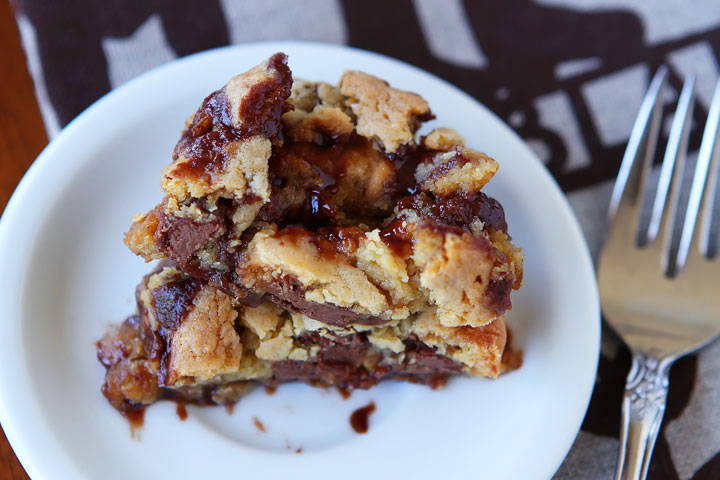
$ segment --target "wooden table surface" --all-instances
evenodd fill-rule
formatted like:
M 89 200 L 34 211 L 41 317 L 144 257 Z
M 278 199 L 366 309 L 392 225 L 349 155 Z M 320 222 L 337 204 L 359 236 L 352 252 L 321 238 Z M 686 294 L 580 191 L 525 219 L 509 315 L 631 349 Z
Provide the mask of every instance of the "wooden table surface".
M 37 103 L 24 52 L 21 45 L 19 32 L 13 16 L 13 11 L 7 0 L 0 0 L 0 43 L 2 50 L 0 57 L 0 77 L 3 83 L 0 89 L 0 212 L 3 211 L 16 186 L 29 166 L 47 144 L 48 140 Z M 29 478 L 17 459 L 2 430 L 0 430 L 0 480 L 17 480 Z

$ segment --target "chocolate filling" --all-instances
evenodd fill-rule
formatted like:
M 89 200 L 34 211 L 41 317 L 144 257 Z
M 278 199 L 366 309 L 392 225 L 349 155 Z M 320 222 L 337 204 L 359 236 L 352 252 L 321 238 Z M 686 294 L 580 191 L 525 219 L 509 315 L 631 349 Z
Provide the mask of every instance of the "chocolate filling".
M 293 80 L 291 72 L 287 64 L 287 56 L 282 53 L 275 53 L 268 61 L 268 68 L 275 74 L 266 81 L 253 85 L 246 98 L 242 103 L 239 116 L 242 120 L 242 132 L 246 137 L 260 135 L 266 138 L 274 139 L 280 132 L 281 115 L 293 109 L 292 105 L 286 101 L 290 95 Z
M 221 230 L 221 225 L 216 216 L 212 217 L 214 221 L 199 223 L 190 218 L 179 218 L 166 216 L 163 211 L 161 214 L 159 227 L 156 231 L 154 238 L 158 247 L 168 252 L 169 256 L 177 263 L 181 265 L 188 263 L 195 252 L 199 249 L 215 234 Z
M 500 315 L 510 308 L 511 304 L 510 294 L 512 290 L 512 280 L 508 278 L 492 279 L 486 291 L 486 306 L 492 309 L 499 315 Z
M 395 219 L 380 231 L 380 239 L 397 255 L 405 259 L 409 257 L 413 251 L 413 246 L 412 235 L 408 230 L 408 224 L 401 219 Z
M 290 225 L 300 225 L 312 231 L 324 226 L 347 225 L 362 223 L 377 227 L 391 212 L 396 201 L 407 194 L 407 188 L 396 183 L 400 170 L 411 167 L 403 156 L 387 156 L 372 146 L 372 142 L 356 134 L 352 134 L 347 140 L 325 138 L 319 143 L 286 141 L 282 148 L 276 148 L 269 161 L 269 168 L 272 191 L 269 201 L 258 214 L 258 220 L 275 223 L 281 228 Z
M 380 325 L 390 321 L 376 316 L 362 314 L 354 311 L 349 308 L 326 303 L 311 302 L 305 299 L 305 290 L 299 283 L 287 276 L 282 276 L 275 282 L 266 285 L 265 289 L 268 293 L 265 298 L 282 308 L 288 310 L 300 312 L 309 317 L 330 325 L 345 327 L 352 324 L 371 325 Z
M 292 76 L 287 64 L 287 56 L 279 52 L 269 59 L 268 68 L 275 75 L 269 75 L 268 79 L 252 86 L 250 90 L 244 97 L 238 115 L 241 121 L 241 125 L 233 125 L 231 106 L 224 88 L 208 96 L 194 116 L 191 123 L 183 132 L 173 154 L 173 160 L 183 157 L 188 158 L 186 162 L 176 165 L 173 171 L 173 176 L 194 179 L 199 179 L 223 170 L 234 150 L 226 148 L 230 143 L 257 135 L 274 140 L 280 133 L 280 119 L 282 114 L 292 109 L 292 105 L 286 102 L 291 92 Z
M 158 363 L 144 350 L 142 338 L 148 334 L 149 325 L 138 316 L 132 316 L 125 321 L 116 332 L 97 343 L 98 359 L 107 369 L 102 392 L 114 407 L 125 414 L 142 411 L 145 405 L 164 399 L 196 404 L 233 404 L 244 394 L 249 383 L 272 386 L 291 381 L 300 381 L 315 385 L 337 386 L 344 389 L 368 388 L 383 380 L 399 379 L 437 386 L 444 384 L 448 377 L 462 371 L 462 365 L 439 354 L 433 349 L 413 337 L 405 340 L 406 350 L 402 360 L 393 354 L 384 354 L 374 349 L 363 333 L 327 338 L 313 332 L 298 338 L 301 344 L 321 346 L 318 354 L 308 361 L 277 361 L 271 363 L 272 377 L 256 381 L 239 381 L 221 385 L 188 386 L 177 388 L 164 388 Z M 161 356 L 166 356 L 169 352 L 163 351 Z
M 181 324 L 193 306 L 193 300 L 203 284 L 200 280 L 192 278 L 186 278 L 184 279 L 164 284 L 153 290 L 151 294 L 156 318 L 164 331 L 171 332 L 175 331 Z
M 308 345 L 320 345 L 321 349 L 314 358 L 306 362 L 292 361 L 273 362 L 273 382 L 282 383 L 294 380 L 338 386 L 342 388 L 368 388 L 384 380 L 391 379 L 401 379 L 440 386 L 451 375 L 461 373 L 462 366 L 449 358 L 441 355 L 414 337 L 405 340 L 406 349 L 402 361 L 393 355 L 386 355 L 374 350 L 364 334 L 360 333 L 329 338 L 313 333 L 300 338 L 299 341 Z
M 460 193 L 449 196 L 433 198 L 428 193 L 421 193 L 402 199 L 398 204 L 398 210 L 406 209 L 413 210 L 424 220 L 430 220 L 456 227 L 472 233 L 471 226 L 476 219 L 482 221 L 486 229 L 497 230 L 507 233 L 507 225 L 503 208 L 497 200 L 481 192 L 467 193 Z

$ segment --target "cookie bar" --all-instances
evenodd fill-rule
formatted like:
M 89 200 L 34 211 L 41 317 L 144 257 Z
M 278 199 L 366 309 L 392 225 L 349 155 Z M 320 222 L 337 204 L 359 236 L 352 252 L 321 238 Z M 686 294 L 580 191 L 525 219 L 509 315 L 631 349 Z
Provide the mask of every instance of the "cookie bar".
M 498 169 L 497 161 L 467 147 L 455 131 L 439 128 L 418 139 L 417 132 L 423 122 L 434 118 L 426 101 L 419 96 L 390 87 L 386 82 L 364 73 L 346 72 L 337 85 L 293 80 L 285 55 L 278 53 L 264 63 L 232 79 L 226 86 L 210 95 L 188 121 L 173 154 L 173 162 L 163 170 L 163 201 L 151 211 L 136 217 L 124 240 L 130 249 L 147 260 L 170 259 L 184 272 L 218 289 L 243 306 L 253 308 L 271 302 L 280 310 L 319 322 L 329 329 L 388 327 L 429 315 L 443 328 L 481 327 L 499 320 L 511 306 L 510 293 L 522 284 L 522 252 L 512 244 L 501 204 L 480 191 Z
M 300 313 L 280 309 L 269 301 L 252 308 L 240 305 L 231 296 L 167 263 L 143 279 L 136 292 L 138 313 L 107 333 L 98 344 L 98 357 L 107 370 L 102 391 L 112 405 L 124 412 L 132 411 L 163 398 L 202 404 L 232 404 L 256 385 L 273 386 L 290 381 L 301 381 L 316 385 L 336 386 L 346 389 L 367 388 L 383 380 L 398 379 L 439 386 L 451 375 L 462 374 L 495 377 L 504 368 L 503 355 L 506 351 L 506 328 L 502 316 L 483 327 L 446 327 L 440 323 L 435 310 L 430 309 L 409 318 L 374 327 L 335 327 L 314 320 Z

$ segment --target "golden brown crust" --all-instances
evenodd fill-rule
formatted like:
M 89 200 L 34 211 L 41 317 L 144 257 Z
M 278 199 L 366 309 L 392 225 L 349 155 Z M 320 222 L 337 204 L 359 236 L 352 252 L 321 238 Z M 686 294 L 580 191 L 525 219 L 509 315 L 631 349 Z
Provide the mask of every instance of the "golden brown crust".
M 466 194 L 479 191 L 487 184 L 497 171 L 499 166 L 495 160 L 483 154 L 466 147 L 456 146 L 450 150 L 437 153 L 429 163 L 419 165 L 416 171 L 415 177 L 420 190 L 432 193 L 437 196 L 448 196 L 460 193 Z
M 282 119 L 285 127 L 285 138 L 298 142 L 315 142 L 319 140 L 319 135 L 325 135 L 331 138 L 347 138 L 355 130 L 355 126 L 345 106 L 343 97 L 337 88 L 322 82 L 309 82 L 296 79 L 293 84 L 291 96 L 288 101 L 294 106 L 294 110 L 284 114 Z
M 355 268 L 349 260 L 342 256 L 325 257 L 318 249 L 311 234 L 284 231 L 279 233 L 273 228 L 256 233 L 248 248 L 248 263 L 246 268 L 254 270 L 255 278 L 247 276 L 248 280 L 256 280 L 271 283 L 283 275 L 291 276 L 303 286 L 305 298 L 308 302 L 329 303 L 342 307 L 352 308 L 361 313 L 379 316 L 388 314 L 390 306 L 386 297 L 367 277 L 362 270 Z M 249 288 L 253 288 L 255 284 L 245 284 Z
M 257 338 L 254 353 L 257 358 L 264 361 L 276 361 L 289 360 L 304 361 L 308 359 L 310 354 L 309 350 L 297 345 L 293 337 L 295 333 L 290 314 L 266 302 L 255 308 L 243 308 L 241 314 L 241 321 Z
M 313 142 L 317 140 L 319 132 L 332 138 L 339 138 L 348 137 L 353 132 L 355 128 L 350 117 L 341 109 L 337 107 L 318 105 L 310 112 L 306 112 L 299 110 L 289 112 L 283 116 L 283 121 L 286 127 L 285 133 L 289 139 L 298 142 Z
M 229 142 L 222 147 L 223 154 L 227 155 L 228 159 L 220 171 L 208 169 L 199 178 L 187 176 L 183 171 L 196 160 L 184 154 L 180 154 L 177 160 L 163 169 L 163 177 L 162 188 L 166 193 L 180 201 L 190 197 L 199 198 L 210 196 L 229 198 L 242 198 L 250 194 L 256 196 L 265 201 L 269 198 L 270 192 L 267 167 L 267 163 L 271 154 L 271 142 L 265 138 L 258 136 L 246 140 Z
M 138 214 L 133 218 L 133 222 L 130 228 L 124 237 L 124 243 L 132 252 L 141 257 L 147 262 L 158 259 L 165 258 L 165 255 L 159 249 L 155 243 L 154 236 L 159 224 L 159 219 L 154 209 L 146 214 Z
M 462 326 L 458 327 L 448 327 L 442 324 L 432 310 L 428 310 L 419 316 L 413 326 L 413 331 L 422 342 L 438 349 L 441 353 L 466 366 L 469 374 L 480 377 L 496 377 L 501 371 L 501 362 L 506 343 L 507 333 L 504 317 L 499 317 L 489 324 L 481 327 Z
M 445 326 L 457 326 L 468 325 L 476 327 L 490 323 L 501 313 L 497 311 L 491 291 L 492 285 L 502 278 L 499 274 L 504 265 L 487 240 L 475 237 L 465 232 L 461 234 L 438 232 L 429 228 L 420 228 L 417 233 L 413 259 L 420 269 L 419 284 L 427 293 L 431 305 L 438 306 L 437 316 Z
M 447 151 L 459 146 L 465 146 L 465 140 L 456 130 L 448 128 L 437 128 L 433 130 L 426 136 L 421 139 L 421 144 L 427 148 L 434 150 L 440 150 Z
M 339 84 L 340 92 L 348 98 L 348 102 L 357 119 L 357 132 L 364 137 L 371 139 L 376 138 L 381 141 L 386 152 L 391 153 L 396 152 L 400 146 L 414 143 L 414 134 L 419 124 L 418 118 L 430 115 L 430 110 L 427 102 L 421 96 L 392 88 L 384 81 L 364 73 L 351 71 L 344 74 L 341 78 Z
M 311 112 L 317 105 L 346 109 L 345 99 L 338 88 L 325 82 L 313 82 L 298 78 L 294 78 L 290 97 L 288 101 L 293 105 L 295 111 Z
M 493 244 L 499 251 L 503 253 L 509 262 L 510 268 L 514 275 L 513 286 L 514 289 L 519 289 L 523 283 L 523 265 L 524 255 L 521 249 L 512 244 L 510 237 L 504 232 L 496 230 L 490 234 L 490 239 Z
M 244 286 L 250 289 L 260 289 L 282 277 L 290 277 L 307 302 L 323 303 L 351 309 L 359 314 L 382 319 L 381 323 L 405 318 L 431 307 L 437 307 L 436 315 L 445 326 L 481 326 L 490 323 L 509 306 L 503 300 L 513 285 L 521 282 L 522 253 L 507 240 L 507 236 L 501 232 L 494 236 L 513 257 L 513 264 L 484 236 L 475 236 L 467 232 L 444 231 L 431 225 L 406 223 L 406 228 L 414 253 L 406 259 L 395 253 L 381 239 L 379 229 L 363 233 L 356 238 L 357 249 L 340 254 L 324 254 L 316 236 L 311 233 L 297 229 L 278 230 L 273 227 L 256 233 L 249 245 L 243 270 Z
M 169 347 L 171 352 L 168 362 L 167 384 L 183 384 L 183 377 L 192 377 L 192 383 L 203 382 L 223 374 L 233 373 L 238 370 L 242 353 L 240 339 L 234 328 L 234 322 L 238 315 L 229 296 L 209 286 L 205 286 L 195 295 L 192 308 L 179 328 L 172 334 Z

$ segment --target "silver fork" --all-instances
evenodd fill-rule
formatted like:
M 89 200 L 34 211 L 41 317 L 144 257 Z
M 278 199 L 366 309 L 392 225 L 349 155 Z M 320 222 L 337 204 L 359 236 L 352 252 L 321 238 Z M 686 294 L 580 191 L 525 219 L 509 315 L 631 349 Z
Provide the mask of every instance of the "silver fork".
M 716 146 L 720 121 L 720 81 L 716 87 L 708 114 L 676 255 L 670 250 L 674 228 L 694 103 L 694 78 L 685 81 L 671 127 L 647 233 L 639 231 L 643 199 L 648 188 L 648 173 L 655 153 L 663 103 L 662 99 L 667 77 L 667 68 L 661 67 L 652 81 L 631 134 L 611 199 L 608 234 L 598 267 L 600 298 L 605 318 L 632 351 L 632 366 L 627 381 L 622 407 L 621 443 L 616 480 L 645 479 L 656 439 L 665 410 L 669 369 L 675 360 L 706 345 L 720 333 L 720 262 L 708 259 L 711 216 L 717 183 L 718 157 Z

